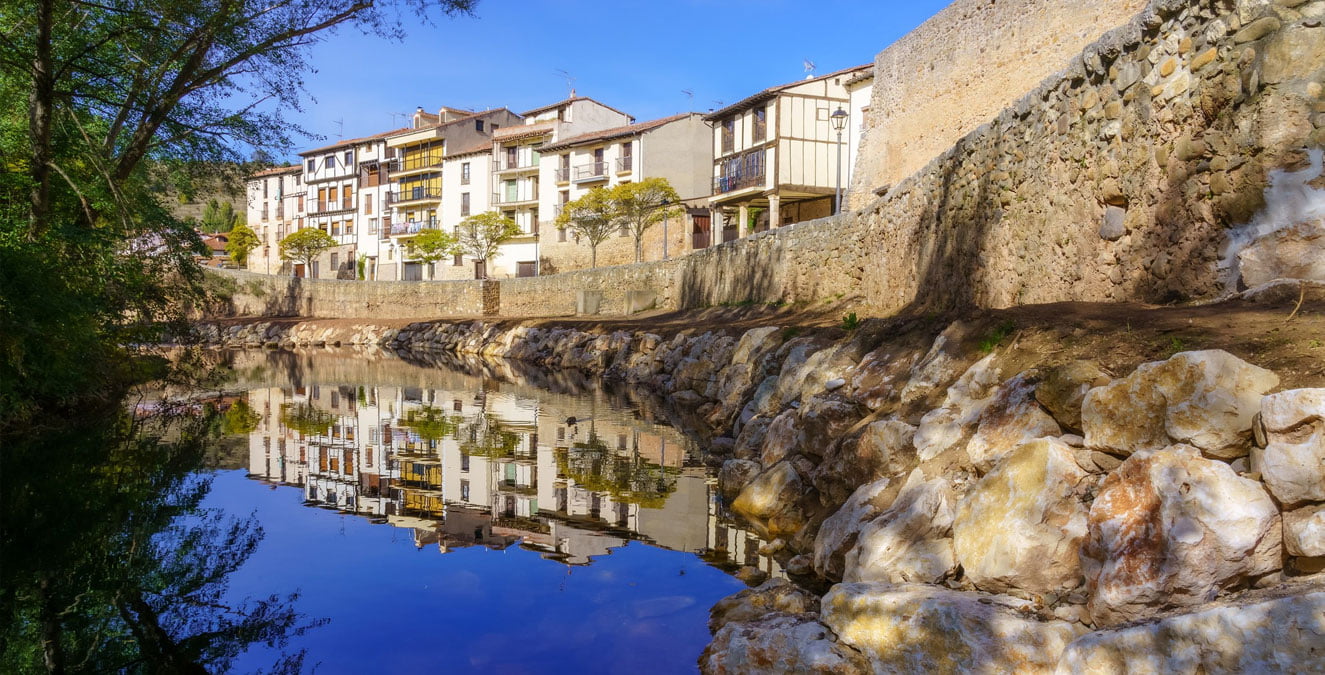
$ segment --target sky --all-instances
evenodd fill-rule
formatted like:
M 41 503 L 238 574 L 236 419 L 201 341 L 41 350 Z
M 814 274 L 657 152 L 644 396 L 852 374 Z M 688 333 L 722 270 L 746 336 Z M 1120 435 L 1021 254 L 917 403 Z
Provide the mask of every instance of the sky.
M 318 69 L 304 78 L 309 99 L 301 112 L 290 111 L 286 118 L 330 141 L 367 135 L 408 125 L 406 116 L 420 106 L 434 112 L 443 105 L 471 109 L 507 107 L 518 113 L 567 98 L 570 88 L 645 121 L 687 111 L 705 112 L 742 99 L 764 88 L 805 78 L 804 60 L 813 61 L 817 75 L 872 62 L 875 54 L 949 4 L 950 0 L 653 0 L 480 0 L 474 17 L 440 18 L 432 25 L 406 24 L 407 37 L 401 43 L 343 28 L 313 49 L 310 60 Z M 315 147 L 317 140 L 303 142 L 303 147 Z

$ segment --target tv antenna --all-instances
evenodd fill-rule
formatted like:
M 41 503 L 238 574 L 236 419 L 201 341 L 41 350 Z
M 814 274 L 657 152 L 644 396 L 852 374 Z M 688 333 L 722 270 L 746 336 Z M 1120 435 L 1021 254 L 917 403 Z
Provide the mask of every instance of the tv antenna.
M 692 109 L 693 105 L 694 94 L 693 90 L 689 89 L 684 89 L 680 91 L 687 97 L 687 104 L 685 109 L 688 111 Z
M 803 59 L 803 67 L 806 74 L 806 79 L 812 79 L 816 68 L 816 64 L 812 61 L 809 58 Z
M 338 129 L 338 140 L 343 140 L 344 136 L 343 131 L 344 125 L 344 121 L 343 117 L 332 122 L 337 125 Z
M 398 118 L 403 119 L 409 117 L 409 113 L 397 112 L 392 112 L 388 115 L 392 118 L 392 126 L 393 128 L 397 126 L 397 122 L 396 121 Z
M 572 98 L 574 95 L 574 82 L 577 80 L 569 72 L 563 69 L 556 69 L 556 73 L 564 80 Z

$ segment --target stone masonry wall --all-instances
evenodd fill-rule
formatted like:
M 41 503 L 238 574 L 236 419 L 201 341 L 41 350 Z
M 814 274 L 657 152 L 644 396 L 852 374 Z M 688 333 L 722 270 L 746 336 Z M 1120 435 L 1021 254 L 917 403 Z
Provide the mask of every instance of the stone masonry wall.
M 482 281 L 415 281 L 369 282 L 346 280 L 305 279 L 228 270 L 208 269 L 212 282 L 219 291 L 222 306 L 210 308 L 209 314 L 217 316 L 267 316 L 271 317 L 312 316 L 331 318 L 362 317 L 368 316 L 384 319 L 405 319 L 443 315 L 481 315 L 483 306 Z
M 925 163 L 1061 68 L 1107 30 L 1125 23 L 1145 7 L 1145 0 L 958 0 L 876 56 L 873 92 L 849 199 L 850 208 L 861 208 L 874 199 L 873 189 L 895 184 L 923 167 Z

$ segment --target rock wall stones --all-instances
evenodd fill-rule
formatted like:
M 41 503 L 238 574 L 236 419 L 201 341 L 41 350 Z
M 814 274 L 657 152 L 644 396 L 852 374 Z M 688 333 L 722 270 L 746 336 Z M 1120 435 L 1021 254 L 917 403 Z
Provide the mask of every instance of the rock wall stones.
M 1145 0 L 1115 0 L 1107 3 L 1088 0 L 1004 0 L 994 3 L 983 0 L 961 0 L 952 4 L 875 56 L 873 95 L 864 122 L 864 136 L 855 167 L 848 204 L 859 209 L 875 198 L 871 191 L 878 186 L 896 184 L 922 167 L 925 163 L 1062 67 L 1107 30 L 1128 21 L 1146 5 Z

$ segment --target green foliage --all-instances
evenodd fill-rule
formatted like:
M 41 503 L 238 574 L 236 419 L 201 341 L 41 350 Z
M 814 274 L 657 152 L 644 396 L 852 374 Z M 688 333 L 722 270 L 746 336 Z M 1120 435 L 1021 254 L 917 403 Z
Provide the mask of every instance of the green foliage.
M 513 457 L 520 442 L 519 434 L 506 428 L 497 417 L 490 414 L 484 414 L 467 425 L 459 433 L 461 451 L 465 454 L 493 459 Z
M 460 250 L 459 239 L 451 233 L 437 229 L 425 229 L 409 239 L 405 244 L 407 255 L 411 258 L 416 259 L 425 264 L 431 264 L 454 255 Z
M 796 338 L 801 332 L 801 328 L 793 326 L 784 327 L 781 332 L 781 337 L 784 342 Z
M 326 434 L 335 422 L 335 418 L 332 414 L 305 403 L 288 403 L 282 405 L 280 411 L 280 422 L 290 429 L 298 432 L 304 436 L 316 436 Z
M 422 439 L 435 441 L 453 437 L 459 429 L 462 419 L 458 416 L 450 416 L 442 409 L 429 406 L 425 406 L 421 409 L 408 411 L 403 419 L 398 421 L 401 426 L 412 428 Z
M 978 346 L 980 351 L 987 354 L 993 352 L 995 348 L 1003 342 L 1016 328 L 1015 324 L 1010 320 L 1005 320 L 996 327 L 979 341 Z
M 666 219 L 678 217 L 683 211 L 679 203 L 680 197 L 665 178 L 653 177 L 638 182 L 622 183 L 610 189 L 608 197 L 614 209 L 617 223 L 626 227 L 634 238 L 636 262 L 641 262 L 643 257 L 642 246 L 643 237 L 647 230 Z
M 860 325 L 860 320 L 855 312 L 851 312 L 843 316 L 841 326 L 844 330 L 850 332 L 856 330 Z
M 368 258 L 367 254 L 360 253 L 356 261 L 356 276 L 358 280 L 366 280 L 366 270 Z
M 337 245 L 335 239 L 321 229 L 309 227 L 299 230 L 288 235 L 279 242 L 280 257 L 284 260 L 300 263 L 310 266 L 315 259 L 323 252 Z
M 230 202 L 220 202 L 213 197 L 204 208 L 202 215 L 200 227 L 204 232 L 215 233 L 221 233 L 230 232 L 236 225 L 244 222 L 244 215 L 236 211 Z
M 241 222 L 236 224 L 230 232 L 226 246 L 226 250 L 232 261 L 239 267 L 245 267 L 250 253 L 258 247 L 261 243 L 256 233 L 247 225 Z
M 234 402 L 225 412 L 222 419 L 221 432 L 227 435 L 245 436 L 256 430 L 261 420 L 260 416 L 243 398 Z
M 578 199 L 567 204 L 563 208 L 556 221 L 556 226 L 561 229 L 568 229 L 578 237 L 585 239 L 591 248 L 592 266 L 596 268 L 596 249 L 615 232 L 619 231 L 617 207 L 608 189 L 597 186 Z
M 556 449 L 554 456 L 559 474 L 575 481 L 578 486 L 590 491 L 610 494 L 614 501 L 639 505 L 646 508 L 660 508 L 676 488 L 676 479 L 672 472 L 664 467 L 644 461 L 637 455 L 624 455 L 612 450 L 595 434 L 591 434 L 586 442 L 573 444 L 570 448 Z
M 458 226 L 456 236 L 459 251 L 486 262 L 496 255 L 501 244 L 522 234 L 518 224 L 494 210 L 465 218 Z
M 1186 343 L 1180 336 L 1170 336 L 1168 347 L 1168 355 L 1171 356 L 1186 350 Z

